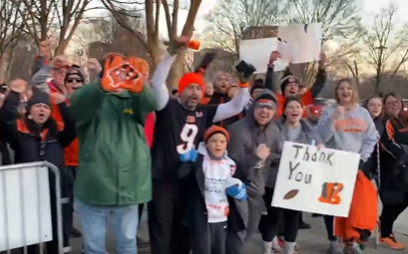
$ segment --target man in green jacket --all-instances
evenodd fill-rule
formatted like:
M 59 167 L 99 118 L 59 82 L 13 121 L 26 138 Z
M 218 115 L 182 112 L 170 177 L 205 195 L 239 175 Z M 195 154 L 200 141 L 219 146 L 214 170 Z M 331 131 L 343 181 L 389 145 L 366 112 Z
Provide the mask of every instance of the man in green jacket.
M 100 81 L 77 89 L 70 99 L 72 113 L 75 117 L 77 122 L 77 133 L 79 141 L 79 162 L 75 187 L 75 204 L 81 223 L 84 239 L 84 253 L 107 253 L 105 247 L 105 239 L 107 216 L 111 215 L 116 241 L 116 254 L 137 254 L 136 236 L 138 225 L 138 204 L 148 202 L 151 198 L 151 161 L 150 152 L 144 136 L 143 126 L 147 114 L 157 109 L 157 103 L 152 91 L 149 87 L 144 85 L 145 81 L 135 65 L 129 60 L 120 55 L 110 54 L 104 60 L 104 68 Z

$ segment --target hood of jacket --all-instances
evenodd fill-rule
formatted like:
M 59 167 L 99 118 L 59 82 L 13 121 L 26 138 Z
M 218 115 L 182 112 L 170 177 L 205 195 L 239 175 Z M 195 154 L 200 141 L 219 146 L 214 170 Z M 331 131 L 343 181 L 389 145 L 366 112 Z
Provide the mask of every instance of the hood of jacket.
M 274 93 L 270 90 L 268 89 L 264 89 L 262 93 L 260 94 L 254 99 L 246 112 L 244 119 L 248 122 L 254 127 L 260 130 L 259 125 L 256 121 L 254 115 L 254 110 L 258 101 L 261 99 L 270 99 L 276 103 L 275 114 L 278 107 L 278 105 L 277 100 Z M 265 130 L 270 126 L 273 121 L 273 117 L 271 121 L 265 129 Z

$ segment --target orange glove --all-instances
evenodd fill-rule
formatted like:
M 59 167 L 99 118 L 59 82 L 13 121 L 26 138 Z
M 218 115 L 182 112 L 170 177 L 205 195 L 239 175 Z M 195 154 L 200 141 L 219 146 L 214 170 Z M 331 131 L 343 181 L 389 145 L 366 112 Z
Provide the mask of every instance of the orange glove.
M 139 58 L 133 57 L 126 58 L 122 55 L 113 53 L 106 56 L 104 60 L 104 66 L 103 73 L 101 81 L 102 88 L 107 92 L 114 92 L 119 89 L 125 89 L 132 93 L 140 93 L 143 89 L 145 81 L 149 78 L 149 67 L 148 63 L 144 60 Z
M 101 85 L 102 89 L 107 92 L 113 92 L 121 88 L 122 84 L 124 80 L 121 77 L 122 69 L 125 61 L 124 60 L 124 56 L 119 54 L 113 53 L 112 53 L 105 56 L 104 61 L 103 74 L 102 72 Z
M 122 88 L 127 89 L 129 92 L 134 93 L 139 93 L 143 90 L 145 83 L 147 80 L 149 76 L 149 72 L 150 70 L 149 65 L 145 60 L 138 58 L 134 57 L 130 57 L 127 59 L 128 67 L 127 65 L 128 73 L 127 78 L 128 80 L 125 85 L 122 86 Z

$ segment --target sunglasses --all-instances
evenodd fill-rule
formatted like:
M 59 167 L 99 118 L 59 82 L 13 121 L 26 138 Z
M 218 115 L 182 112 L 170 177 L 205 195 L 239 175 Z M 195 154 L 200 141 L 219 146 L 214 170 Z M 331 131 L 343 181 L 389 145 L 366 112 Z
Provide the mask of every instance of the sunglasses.
M 80 79 L 67 79 L 67 83 L 73 83 L 75 81 L 76 83 L 80 83 L 84 82 Z

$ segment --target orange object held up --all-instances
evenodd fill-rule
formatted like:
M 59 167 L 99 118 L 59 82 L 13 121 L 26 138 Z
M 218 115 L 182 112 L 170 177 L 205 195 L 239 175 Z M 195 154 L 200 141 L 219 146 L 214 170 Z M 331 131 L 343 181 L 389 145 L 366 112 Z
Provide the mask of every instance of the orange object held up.
M 200 41 L 196 40 L 191 40 L 187 42 L 187 47 L 192 49 L 195 50 L 199 50 L 200 48 Z
M 378 217 L 378 193 L 373 183 L 359 170 L 357 177 L 348 218 L 339 217 L 335 217 L 334 225 L 334 235 L 346 239 L 360 239 L 360 230 L 367 230 L 372 233 L 376 228 Z
M 149 73 L 149 64 L 145 60 L 138 58 L 134 57 L 130 57 L 126 58 L 122 55 L 113 53 L 105 57 L 104 62 L 104 73 L 101 82 L 102 87 L 105 91 L 110 92 L 114 91 L 118 89 L 124 89 L 128 90 L 133 93 L 140 93 L 143 89 L 145 81 L 148 79 Z

